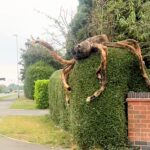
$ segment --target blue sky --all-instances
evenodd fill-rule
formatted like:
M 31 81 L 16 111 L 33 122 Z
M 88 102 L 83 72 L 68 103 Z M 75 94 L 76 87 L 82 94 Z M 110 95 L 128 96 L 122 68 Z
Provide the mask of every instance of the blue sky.
M 6 77 L 7 80 L 4 82 L 0 81 L 1 83 L 7 84 L 11 82 L 16 82 L 17 78 L 16 63 L 16 43 L 15 39 L 14 34 L 17 34 L 18 36 L 19 49 L 24 47 L 24 42 L 32 35 L 35 37 L 39 37 L 46 38 L 44 34 L 45 32 L 44 28 L 48 28 L 48 26 L 50 22 L 49 21 L 45 16 L 38 13 L 34 10 L 36 9 L 46 13 L 53 17 L 58 17 L 60 12 L 60 9 L 63 8 L 63 9 L 75 12 L 78 4 L 78 0 L 11 0 L 0 0 L 0 53 L 0 77 Z

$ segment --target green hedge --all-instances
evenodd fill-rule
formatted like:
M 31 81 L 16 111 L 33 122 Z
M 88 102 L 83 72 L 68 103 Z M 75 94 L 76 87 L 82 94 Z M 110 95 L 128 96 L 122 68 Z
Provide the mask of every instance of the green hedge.
M 32 99 L 34 98 L 34 85 L 36 80 L 49 79 L 49 78 L 54 71 L 54 68 L 48 65 L 41 61 L 38 62 L 28 67 L 25 74 L 24 87 L 24 92 L 26 97 Z
M 36 101 L 37 108 L 44 109 L 48 108 L 49 105 L 48 100 L 48 86 L 49 80 L 38 80 L 35 82 L 34 97 L 34 98 Z
M 61 78 L 61 74 L 62 70 L 57 70 L 59 71 L 54 72 L 50 78 L 49 86 L 48 90 L 49 88 L 49 102 L 50 116 L 53 121 L 57 124 L 59 124 L 62 128 L 67 129 L 69 128 L 69 122 L 68 118 L 69 112 L 68 108 L 65 103 L 64 92 L 62 83 Z
M 69 128 L 73 135 L 75 140 L 81 149 L 88 150 L 92 147 L 97 147 L 101 146 L 105 149 L 110 149 L 110 147 L 116 147 L 116 150 L 120 147 L 126 146 L 127 142 L 127 130 L 126 107 L 126 102 L 125 102 L 128 91 L 148 91 L 144 81 L 139 70 L 137 59 L 126 50 L 114 49 L 109 49 L 108 56 L 108 66 L 107 73 L 108 83 L 106 89 L 103 94 L 92 103 L 86 103 L 87 96 L 91 95 L 95 90 L 99 88 L 98 80 L 96 77 L 96 71 L 100 63 L 100 54 L 93 54 L 90 58 L 78 61 L 75 66 L 70 76 L 69 83 L 72 88 L 71 99 L 69 114 L 67 117 L 68 123 L 70 126 Z M 60 107 L 60 100 L 63 106 L 64 104 L 64 96 L 59 94 L 63 92 L 62 84 L 60 88 L 60 77 L 58 78 L 58 71 L 57 75 L 53 81 L 53 86 L 58 88 L 53 90 L 54 94 L 50 98 L 51 106 L 50 111 L 52 108 L 54 113 L 56 111 L 63 112 L 65 108 Z M 51 113 L 51 118 L 60 122 L 65 118 L 60 118 Z M 50 89 L 52 86 L 50 83 Z

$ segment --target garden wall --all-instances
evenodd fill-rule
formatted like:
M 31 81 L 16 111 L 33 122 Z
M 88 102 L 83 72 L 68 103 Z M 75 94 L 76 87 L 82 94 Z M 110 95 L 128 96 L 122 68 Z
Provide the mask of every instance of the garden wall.
M 138 148 L 139 146 L 140 150 L 150 150 L 150 93 L 140 93 L 130 92 L 128 95 L 127 101 L 128 105 L 128 137 L 133 146 Z

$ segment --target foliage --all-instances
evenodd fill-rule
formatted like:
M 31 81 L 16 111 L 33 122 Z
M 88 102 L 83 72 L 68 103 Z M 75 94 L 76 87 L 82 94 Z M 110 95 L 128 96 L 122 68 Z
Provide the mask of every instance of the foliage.
M 9 84 L 8 86 L 6 85 L 1 84 L 0 87 L 0 93 L 7 93 L 12 92 L 18 90 L 18 85 L 17 85 L 13 83 Z M 22 90 L 23 88 L 23 86 L 19 86 L 19 90 Z
M 43 109 L 48 108 L 49 105 L 48 100 L 48 86 L 49 80 L 38 80 L 36 81 L 35 81 L 34 96 L 34 100 L 36 100 L 37 109 L 38 108 Z
M 149 0 L 130 0 L 126 1 L 122 0 L 115 0 L 117 1 L 111 0 L 107 1 L 101 0 L 89 0 L 91 1 L 83 0 L 79 0 L 79 5 L 77 13 L 72 21 L 71 25 L 71 31 L 75 36 L 77 42 L 78 42 L 85 39 L 90 36 L 90 37 L 95 35 L 102 34 L 107 34 L 110 40 L 113 41 L 123 40 L 125 39 L 132 38 L 140 42 L 141 45 L 143 50 L 143 55 L 147 54 L 145 58 L 148 62 L 150 65 L 150 54 L 148 53 L 150 50 L 150 41 L 149 43 L 150 37 L 150 4 Z M 68 46 L 67 57 L 71 56 L 71 50 L 73 47 L 75 43 L 71 42 L 68 38 L 67 42 Z
M 69 38 L 71 37 L 68 37 L 67 43 L 65 44 L 67 44 L 66 49 L 67 47 L 67 52 L 66 57 L 69 58 L 70 58 L 72 54 L 71 51 L 73 48 L 74 44 L 78 43 L 78 42 L 87 38 L 90 36 L 89 28 L 90 18 L 90 13 L 92 6 L 92 0 L 79 0 L 79 4 L 77 14 L 76 14 L 71 22 L 70 27 L 71 28 L 68 34 L 69 35 L 71 35 L 70 34 L 74 36 L 73 40 Z
M 65 104 L 63 87 L 61 79 L 61 71 L 63 70 L 59 70 L 55 72 L 54 72 L 50 78 L 49 85 L 49 93 L 48 91 L 49 95 L 49 102 L 50 118 L 57 124 L 58 124 L 65 129 L 68 129 L 69 125 L 68 114 L 69 116 L 68 111 L 69 111 Z
M 2 84 L 0 86 L 0 93 L 4 93 L 6 90 L 6 86 Z
M 24 92 L 26 97 L 32 99 L 33 99 L 34 91 L 34 85 L 36 80 L 48 79 L 53 72 L 54 70 L 54 68 L 48 65 L 41 61 L 38 62 L 34 64 L 29 66 L 26 71 L 24 85 Z
M 78 42 L 79 41 L 80 41 L 87 38 L 88 36 L 89 38 L 88 32 L 89 34 L 88 30 L 88 26 L 90 17 L 89 14 L 90 16 L 90 10 L 92 6 L 92 0 L 80 0 L 79 3 L 78 11 L 71 23 L 72 30 L 73 36 L 74 34 Z
M 89 149 L 92 147 L 97 147 L 102 146 L 106 150 L 112 147 L 122 147 L 126 146 L 127 142 L 127 136 L 126 105 L 125 101 L 128 91 L 148 91 L 145 82 L 141 76 L 137 59 L 127 51 L 118 49 L 110 49 L 108 57 L 108 68 L 107 73 L 108 83 L 106 89 L 103 94 L 92 103 L 86 103 L 87 96 L 91 95 L 95 90 L 99 88 L 99 84 L 95 73 L 99 65 L 100 61 L 99 54 L 95 54 L 91 55 L 88 59 L 78 61 L 75 66 L 70 76 L 69 83 L 72 88 L 70 103 L 70 107 L 66 108 L 64 98 L 62 85 L 60 79 L 60 71 L 53 74 L 50 80 L 51 83 L 49 92 L 51 96 L 49 97 L 50 103 L 50 114 L 51 118 L 61 125 L 61 120 L 66 120 L 69 122 L 65 122 L 73 135 L 75 140 L 81 149 Z M 61 114 L 66 113 L 67 109 L 68 114 L 60 117 Z
M 93 8 L 91 12 L 92 16 L 91 19 L 90 28 L 92 35 L 98 34 L 102 34 L 103 33 L 108 35 L 110 39 L 114 41 L 121 40 L 129 38 L 132 38 L 140 42 L 141 45 L 143 50 L 143 54 L 146 54 L 149 50 L 150 52 L 150 42 L 149 44 L 150 36 L 150 15 L 149 17 L 150 9 L 150 4 L 149 0 L 136 0 L 138 1 L 132 0 L 128 0 L 127 2 L 123 0 L 119 0 L 115 1 L 112 0 L 105 2 L 102 0 L 93 0 Z
M 43 47 L 38 44 L 36 45 L 32 45 L 29 40 L 27 43 L 26 41 L 26 50 L 22 50 L 22 54 L 21 56 L 22 60 L 21 63 L 23 67 L 23 69 L 21 71 L 22 77 L 22 81 L 25 77 L 25 74 L 28 67 L 39 61 L 42 61 L 56 69 L 60 68 L 62 66 L 52 58 L 49 53 L 47 49 Z

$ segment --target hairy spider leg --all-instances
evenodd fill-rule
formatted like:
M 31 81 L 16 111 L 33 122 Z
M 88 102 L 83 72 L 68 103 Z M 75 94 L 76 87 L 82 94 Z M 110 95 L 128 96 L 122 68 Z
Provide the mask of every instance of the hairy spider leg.
M 94 94 L 88 97 L 87 98 L 86 100 L 87 102 L 91 102 L 95 100 L 95 99 L 101 95 L 101 93 L 105 90 L 107 82 L 107 75 L 106 77 L 107 69 L 107 47 L 101 44 L 93 44 L 93 47 L 98 48 L 98 49 L 101 53 L 101 62 L 99 67 L 97 71 L 97 77 L 99 78 L 100 82 L 100 89 L 98 89 L 98 90 L 94 92 Z

